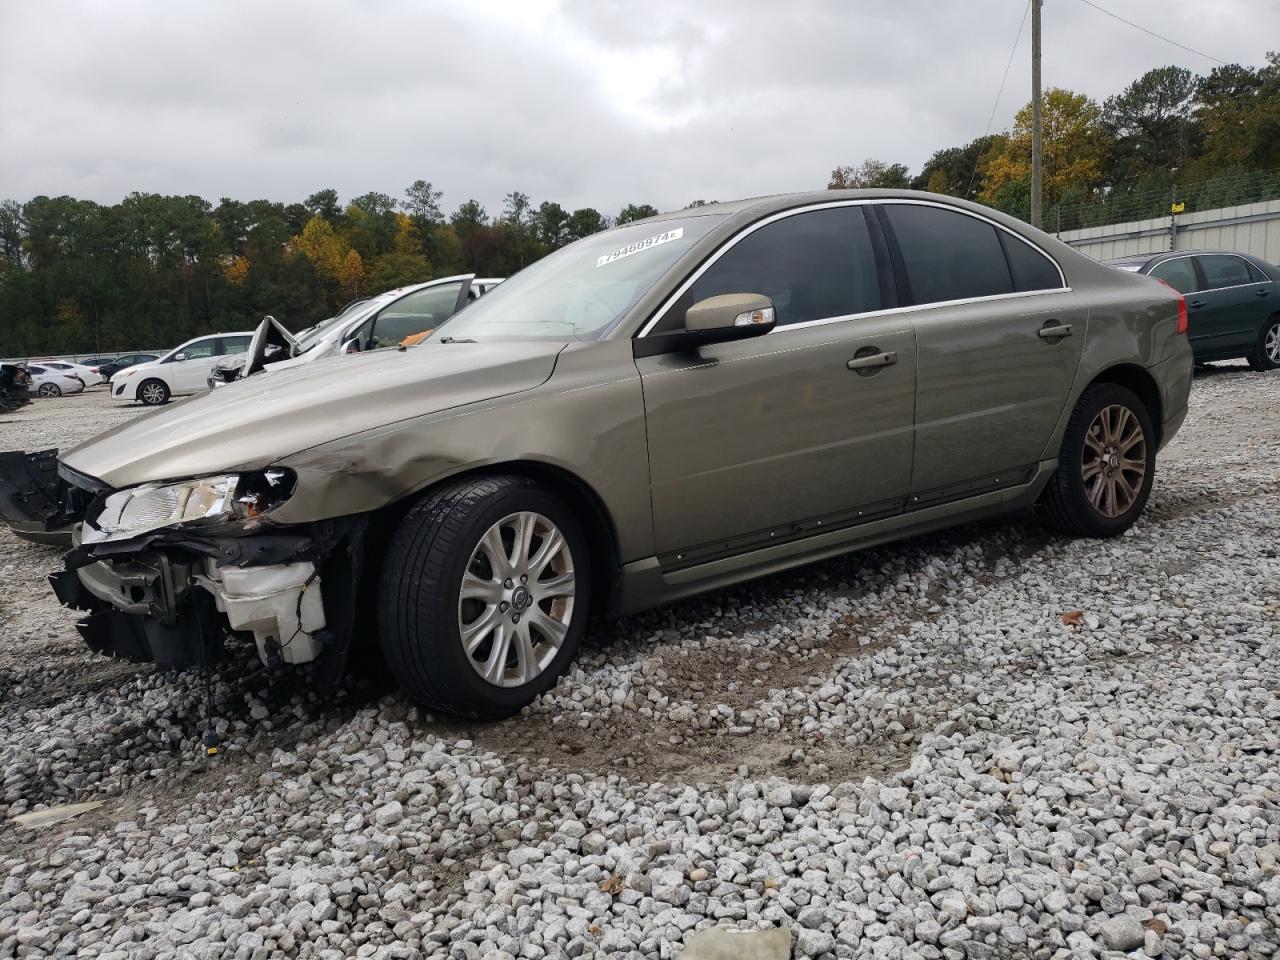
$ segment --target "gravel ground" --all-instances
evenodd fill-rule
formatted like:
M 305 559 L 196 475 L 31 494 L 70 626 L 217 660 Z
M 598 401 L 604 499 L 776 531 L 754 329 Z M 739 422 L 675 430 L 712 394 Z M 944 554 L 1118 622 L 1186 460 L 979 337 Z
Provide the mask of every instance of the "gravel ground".
M 940 958 L 1111 956 L 1269 957 L 1280 942 L 1280 559 L 1280 377 L 1224 365 L 1197 377 L 1188 424 L 1163 455 L 1147 515 L 1127 536 L 1108 542 L 1056 539 L 1027 516 L 970 526 L 822 564 L 593 629 L 576 669 L 521 718 L 482 727 L 436 718 L 367 683 L 320 704 L 297 675 L 249 677 L 251 660 L 231 662 L 215 685 L 224 754 L 207 760 L 199 748 L 202 690 L 194 678 L 90 657 L 43 582 L 59 554 L 0 536 L 0 812 L 97 798 L 103 807 L 43 831 L 0 826 L 0 956 L 411 957 L 675 956 L 697 929 L 792 927 L 796 957 Z M 65 445 L 127 417 L 99 391 L 32 407 L 0 421 L 5 448 Z

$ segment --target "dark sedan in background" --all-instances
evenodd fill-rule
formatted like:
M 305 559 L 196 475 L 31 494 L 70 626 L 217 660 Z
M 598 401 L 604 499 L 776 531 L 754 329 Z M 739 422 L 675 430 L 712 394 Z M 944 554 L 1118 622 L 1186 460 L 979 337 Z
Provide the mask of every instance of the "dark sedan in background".
M 126 368 L 158 359 L 158 354 L 133 354 L 120 357 L 100 367 L 98 372 L 110 382 L 114 374 Z
M 1186 296 L 1189 319 L 1189 338 L 1196 363 L 1245 357 L 1254 370 L 1268 370 L 1280 367 L 1280 268 L 1247 254 L 1217 251 L 1172 251 L 1160 254 L 1144 254 L 1105 261 L 1110 267 L 1145 274 L 1164 281 Z

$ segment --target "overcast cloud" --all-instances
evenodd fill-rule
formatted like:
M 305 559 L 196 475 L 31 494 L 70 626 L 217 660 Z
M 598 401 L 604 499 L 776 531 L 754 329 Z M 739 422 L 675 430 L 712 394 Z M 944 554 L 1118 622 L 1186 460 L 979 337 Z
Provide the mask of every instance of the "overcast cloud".
M 296 201 L 322 187 L 335 187 L 343 200 L 373 189 L 400 197 L 406 184 L 423 177 L 445 192 L 446 209 L 474 196 L 495 214 L 512 188 L 571 208 L 590 205 L 612 215 L 627 201 L 673 209 L 697 198 L 726 199 L 824 186 L 831 167 L 874 157 L 918 168 L 933 151 L 981 136 L 1025 5 L 1023 0 L 685 0 L 519 0 L 515 2 L 245 2 L 42 2 L 0 4 L 0 197 L 68 194 L 110 203 L 133 191 Z M 1205 73 L 1214 63 L 1153 39 L 1075 0 L 1046 0 L 1044 83 L 1086 92 L 1100 101 L 1152 67 L 1174 63 Z M 1101 6 L 1222 59 L 1256 65 L 1280 42 L 1280 3 L 1271 0 L 1097 0 Z M 1029 22 L 994 127 L 1004 129 L 1029 94 Z

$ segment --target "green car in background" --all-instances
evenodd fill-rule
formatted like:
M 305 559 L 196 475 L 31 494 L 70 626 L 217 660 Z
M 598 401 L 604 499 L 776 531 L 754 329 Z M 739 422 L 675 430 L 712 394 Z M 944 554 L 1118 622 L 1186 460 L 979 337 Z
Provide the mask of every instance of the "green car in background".
M 1247 254 L 1216 251 L 1173 251 L 1160 254 L 1147 254 L 1103 261 L 1116 269 L 1148 275 L 1167 283 L 1186 297 L 1189 317 L 1189 339 L 1196 364 L 1245 357 L 1254 370 L 1263 371 L 1280 367 L 1280 268 Z

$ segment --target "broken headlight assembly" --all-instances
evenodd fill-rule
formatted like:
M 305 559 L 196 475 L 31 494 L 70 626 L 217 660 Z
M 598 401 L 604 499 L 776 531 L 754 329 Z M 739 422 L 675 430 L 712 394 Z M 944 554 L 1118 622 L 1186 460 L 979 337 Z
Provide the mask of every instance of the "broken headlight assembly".
M 102 537 L 92 539 L 126 539 L 159 529 L 179 526 L 214 527 L 225 533 L 250 532 L 260 526 L 264 517 L 291 496 L 297 479 L 291 470 L 274 468 L 269 470 L 215 476 L 162 484 L 147 484 L 118 491 L 107 496 L 97 514 L 89 523 Z

